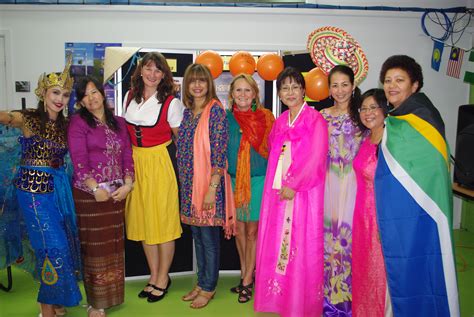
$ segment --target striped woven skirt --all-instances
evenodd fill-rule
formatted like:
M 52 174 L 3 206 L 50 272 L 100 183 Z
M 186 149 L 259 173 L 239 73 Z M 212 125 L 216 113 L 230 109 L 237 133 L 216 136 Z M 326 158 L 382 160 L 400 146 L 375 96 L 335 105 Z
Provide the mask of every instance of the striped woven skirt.
M 81 253 L 83 269 L 84 286 L 87 297 L 88 304 L 96 308 L 107 308 L 123 303 L 124 299 L 124 216 L 125 200 L 121 202 L 114 202 L 110 200 L 106 202 L 96 202 L 94 196 L 81 190 L 74 188 L 73 193 L 76 209 L 81 247 Z

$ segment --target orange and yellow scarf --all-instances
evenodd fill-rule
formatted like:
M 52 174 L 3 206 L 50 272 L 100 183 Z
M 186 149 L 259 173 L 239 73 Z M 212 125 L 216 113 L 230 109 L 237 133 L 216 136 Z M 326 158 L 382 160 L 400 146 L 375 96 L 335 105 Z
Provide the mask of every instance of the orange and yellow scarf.
M 267 139 L 274 121 L 273 113 L 266 109 L 257 109 L 253 111 L 250 109 L 244 112 L 238 111 L 235 105 L 233 107 L 233 114 L 242 132 L 242 136 L 239 148 L 236 171 L 236 181 L 234 194 L 235 204 L 236 208 L 248 211 L 251 198 L 251 188 L 250 183 L 251 179 L 250 156 L 250 146 L 264 158 L 268 158 L 268 146 Z

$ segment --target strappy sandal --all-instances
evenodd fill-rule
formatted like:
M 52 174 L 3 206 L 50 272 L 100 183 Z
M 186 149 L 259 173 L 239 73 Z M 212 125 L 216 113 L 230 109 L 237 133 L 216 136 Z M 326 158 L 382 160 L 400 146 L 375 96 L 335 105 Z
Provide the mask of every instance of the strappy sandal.
M 190 291 L 186 295 L 182 296 L 182 300 L 185 301 L 193 301 L 199 294 L 199 292 L 203 289 L 197 285 Z
M 230 291 L 233 293 L 239 294 L 241 289 L 243 285 L 243 280 L 241 277 L 239 284 L 237 286 L 230 288 Z
M 239 293 L 238 300 L 239 303 L 246 303 L 252 299 L 253 291 L 253 283 L 248 284 L 250 285 L 242 286 L 242 287 Z
M 194 309 L 199 309 L 203 308 L 208 305 L 209 302 L 213 299 L 216 292 L 215 290 L 211 292 L 206 292 L 208 291 L 201 290 L 198 295 L 189 306 Z M 201 303 L 195 303 L 198 302 L 201 301 Z
M 93 307 L 89 305 L 87 309 L 88 317 L 106 317 L 106 314 L 104 309 L 99 309 L 93 308 Z

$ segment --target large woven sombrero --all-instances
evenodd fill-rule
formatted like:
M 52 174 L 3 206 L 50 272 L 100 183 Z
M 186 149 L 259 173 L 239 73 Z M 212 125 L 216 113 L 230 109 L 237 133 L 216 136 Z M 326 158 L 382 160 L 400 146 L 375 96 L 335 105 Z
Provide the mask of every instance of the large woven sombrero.
M 327 26 L 316 29 L 308 37 L 307 47 L 310 52 L 311 57 L 314 63 L 327 75 L 334 66 L 343 64 L 351 67 L 355 75 L 355 82 L 358 86 L 367 76 L 368 68 L 368 62 L 365 54 L 357 41 L 352 36 L 342 29 L 335 27 Z

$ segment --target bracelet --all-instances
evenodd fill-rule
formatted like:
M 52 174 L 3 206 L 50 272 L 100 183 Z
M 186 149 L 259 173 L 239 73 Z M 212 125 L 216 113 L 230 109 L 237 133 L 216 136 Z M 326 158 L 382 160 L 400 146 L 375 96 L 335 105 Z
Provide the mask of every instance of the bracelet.
M 97 184 L 92 190 L 91 189 L 92 193 L 94 193 L 99 189 L 99 185 Z
M 220 184 L 216 183 L 211 182 L 209 186 L 210 187 L 217 189 L 219 185 Z
M 215 170 L 211 172 L 211 176 L 218 175 L 222 176 L 224 172 L 225 171 L 221 168 L 218 168 L 218 167 L 214 169 Z

